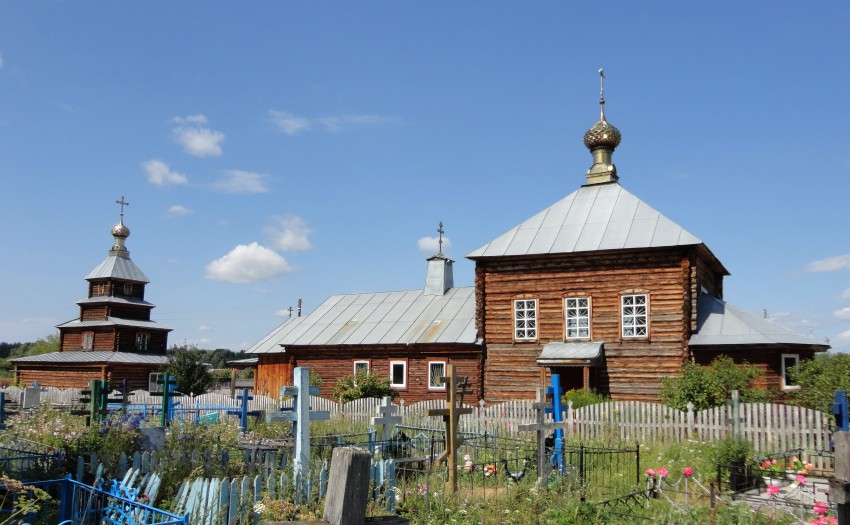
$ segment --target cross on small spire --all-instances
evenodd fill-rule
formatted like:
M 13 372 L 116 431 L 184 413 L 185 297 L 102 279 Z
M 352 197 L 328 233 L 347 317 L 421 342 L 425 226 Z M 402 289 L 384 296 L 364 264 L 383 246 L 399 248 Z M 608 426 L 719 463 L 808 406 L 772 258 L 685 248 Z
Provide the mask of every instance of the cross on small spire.
M 120 212 L 121 222 L 123 223 L 124 206 L 129 206 L 129 202 L 125 201 L 124 196 L 121 196 L 121 199 L 114 201 L 120 205 Z
M 604 106 L 605 102 L 604 95 L 604 83 L 605 77 L 604 72 L 604 68 L 599 68 L 598 72 L 600 76 L 600 120 L 605 120 L 604 113 Z
M 438 239 L 439 246 L 438 251 L 438 255 L 442 256 L 442 243 L 443 245 L 442 235 L 445 233 L 443 229 L 443 224 L 441 221 L 438 226 L 439 241 Z

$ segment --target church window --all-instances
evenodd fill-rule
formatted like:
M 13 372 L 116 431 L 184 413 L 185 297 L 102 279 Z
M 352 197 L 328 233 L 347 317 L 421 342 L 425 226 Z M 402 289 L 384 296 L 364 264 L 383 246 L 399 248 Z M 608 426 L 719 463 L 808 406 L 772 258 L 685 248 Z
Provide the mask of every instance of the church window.
M 82 350 L 93 350 L 94 333 L 92 332 L 84 332 L 82 335 Z
M 357 360 L 359 361 L 354 361 L 353 366 L 353 373 L 355 377 L 361 374 L 368 374 L 370 369 L 369 365 L 369 361 L 365 360 Z
M 146 332 L 138 332 L 136 335 L 136 350 L 142 351 L 146 351 L 148 348 L 150 340 L 150 333 Z
M 580 297 L 576 298 L 569 298 L 565 299 L 566 339 L 585 339 L 590 338 L 590 299 L 586 297 Z
M 514 338 L 517 340 L 533 340 L 537 338 L 537 299 L 520 299 L 514 301 Z
M 92 296 L 107 296 L 109 293 L 109 287 L 108 283 L 94 283 L 92 286 Z
M 783 390 L 795 390 L 800 389 L 800 386 L 794 383 L 791 379 L 789 373 L 792 368 L 799 364 L 800 359 L 798 354 L 782 354 L 782 369 L 781 386 Z
M 132 296 L 133 292 L 133 285 L 128 283 L 125 283 L 123 287 L 124 295 L 127 296 Z
M 430 390 L 445 390 L 446 386 L 440 382 L 440 378 L 446 375 L 446 361 L 429 361 L 428 366 L 429 381 L 428 388 Z
M 407 372 L 407 361 L 390 361 L 390 387 L 395 388 L 402 389 L 406 388 Z
M 648 299 L 646 294 L 633 294 L 629 295 L 623 295 L 621 299 L 622 303 L 622 337 L 646 337 L 648 334 Z
M 151 393 L 159 392 L 163 392 L 163 388 L 164 374 L 159 372 L 149 373 L 149 382 L 148 391 Z

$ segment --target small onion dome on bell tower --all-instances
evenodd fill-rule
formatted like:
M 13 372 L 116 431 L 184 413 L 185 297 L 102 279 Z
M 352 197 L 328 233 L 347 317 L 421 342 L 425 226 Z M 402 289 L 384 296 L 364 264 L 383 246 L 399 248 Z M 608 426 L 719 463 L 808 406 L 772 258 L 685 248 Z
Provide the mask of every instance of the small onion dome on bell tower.
M 130 235 L 130 230 L 123 222 L 123 210 L 124 206 L 128 206 L 130 202 L 126 202 L 123 197 L 115 202 L 120 205 L 121 209 L 119 223 L 112 228 L 111 233 L 114 239 L 114 244 L 110 250 L 110 254 L 118 254 L 126 256 L 130 254 L 125 245 L 126 240 Z
M 587 185 L 616 182 L 618 178 L 616 168 L 612 161 L 612 153 L 621 142 L 621 133 L 616 127 L 607 122 L 604 112 L 604 71 L 600 67 L 600 120 L 590 128 L 584 135 L 584 143 L 593 156 L 593 164 L 587 171 Z

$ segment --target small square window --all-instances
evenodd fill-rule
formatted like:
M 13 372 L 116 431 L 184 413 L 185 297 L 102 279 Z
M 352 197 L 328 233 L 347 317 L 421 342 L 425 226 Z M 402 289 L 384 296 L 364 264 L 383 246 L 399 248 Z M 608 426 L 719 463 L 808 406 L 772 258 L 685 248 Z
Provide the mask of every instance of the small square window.
M 585 339 L 590 338 L 590 299 L 586 297 L 580 297 L 578 298 L 569 298 L 565 299 L 566 339 Z
M 362 374 L 368 374 L 370 370 L 370 365 L 369 361 L 360 360 L 358 361 L 354 361 L 353 366 L 353 373 L 355 377 L 355 386 L 356 384 L 356 378 Z
M 146 351 L 148 348 L 150 340 L 150 333 L 144 332 L 138 332 L 136 335 L 136 350 L 141 351 Z
M 514 325 L 515 333 L 514 338 L 517 340 L 533 340 L 537 338 L 537 299 L 521 299 L 514 301 Z
M 798 354 L 782 354 L 782 367 L 781 386 L 783 390 L 796 390 L 801 389 L 799 385 L 793 383 L 790 377 L 789 373 L 792 368 L 799 364 L 800 358 Z
M 123 286 L 124 295 L 127 296 L 132 296 L 133 294 L 133 284 L 125 283 Z
M 636 294 L 632 295 L 623 295 L 621 299 L 622 313 L 622 337 L 646 337 L 648 334 L 648 300 L 646 294 Z
M 406 388 L 407 372 L 407 361 L 390 361 L 390 387 L 402 389 Z
M 446 390 L 446 385 L 440 382 L 440 378 L 446 376 L 446 362 L 442 361 L 431 361 L 428 363 L 429 383 L 429 390 Z

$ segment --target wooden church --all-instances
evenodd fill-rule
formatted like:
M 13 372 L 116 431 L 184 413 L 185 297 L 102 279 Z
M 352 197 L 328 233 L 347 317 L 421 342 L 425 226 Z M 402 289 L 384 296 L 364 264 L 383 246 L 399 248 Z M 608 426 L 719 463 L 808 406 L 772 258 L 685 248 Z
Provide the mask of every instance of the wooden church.
M 467 375 L 476 395 L 488 403 L 532 398 L 552 373 L 560 373 L 563 388 L 592 388 L 615 399 L 658 400 L 661 378 L 679 375 L 686 361 L 707 364 L 720 354 L 759 366 L 763 373 L 760 387 L 779 391 L 796 389 L 785 372 L 798 362 L 830 347 L 723 302 L 723 278 L 730 273 L 705 243 L 622 187 L 612 156 L 621 139 L 621 131 L 606 121 L 602 92 L 599 119 L 583 136 L 593 160 L 583 185 L 574 192 L 467 255 L 476 264 L 473 288 L 452 288 L 451 262 L 439 253 L 429 260 L 425 287 L 407 292 L 332 296 L 309 315 L 288 320 L 247 351 L 258 354 L 257 391 L 276 397 L 280 386 L 289 383 L 293 366 L 311 366 L 323 379 L 321 395 L 329 396 L 338 378 L 362 369 L 387 377 L 407 402 L 445 396 L 435 381 L 448 362 L 458 365 L 458 375 Z
M 59 325 L 61 351 L 12 359 L 16 384 L 26 385 L 37 384 L 62 388 L 87 386 L 94 379 L 118 383 L 126 379 L 132 389 L 149 389 L 152 374 L 158 374 L 167 363 L 166 351 L 168 333 L 172 330 L 151 320 L 151 311 L 155 306 L 145 299 L 145 287 L 150 281 L 132 260 L 125 243 L 131 232 L 123 223 L 123 207 L 128 204 L 123 197 L 117 203 L 121 205 L 120 221 L 111 231 L 114 241 L 106 258 L 86 276 L 88 296 L 79 302 L 79 315 L 75 319 Z

